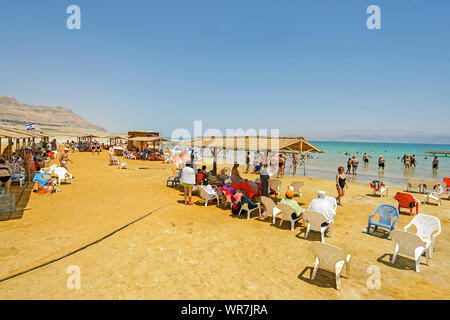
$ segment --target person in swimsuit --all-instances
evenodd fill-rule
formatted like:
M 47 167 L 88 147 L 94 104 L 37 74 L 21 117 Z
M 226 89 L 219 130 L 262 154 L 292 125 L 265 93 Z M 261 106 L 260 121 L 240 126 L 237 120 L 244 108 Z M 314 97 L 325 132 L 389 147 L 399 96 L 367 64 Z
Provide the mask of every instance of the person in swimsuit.
M 365 165 L 368 165 L 369 161 L 369 158 L 367 154 L 365 152 L 363 156 L 363 161 Z
M 250 152 L 247 152 L 246 159 L 246 173 L 249 173 L 250 163 Z
M 23 158 L 24 163 L 24 167 L 26 174 L 27 178 L 26 183 L 31 183 L 31 167 L 33 159 L 33 154 L 30 148 L 28 146 L 25 150 Z
M 97 141 L 96 146 L 96 152 L 99 156 L 100 155 L 101 149 L 101 147 L 99 143 Z
M 438 170 L 439 164 L 439 160 L 437 156 L 435 156 L 435 158 L 433 160 L 432 165 L 432 169 L 434 170 Z
M 351 173 L 352 159 L 350 158 L 348 158 L 347 165 L 347 169 L 346 174 L 350 174 Z
M 0 184 L 1 182 L 4 186 L 6 195 L 7 194 L 9 194 L 10 186 L 11 182 L 12 172 L 11 168 L 7 165 L 5 160 L 0 158 Z
M 338 193 L 338 197 L 336 199 L 338 203 L 338 205 L 343 206 L 342 202 L 341 204 L 341 199 L 344 195 L 344 187 L 348 187 L 346 183 L 346 176 L 344 173 L 344 167 L 340 166 L 338 169 L 338 173 L 336 176 L 336 188 Z
M 297 168 L 298 164 L 298 160 L 299 162 L 297 154 L 293 154 L 295 155 L 292 155 L 292 160 L 293 162 L 291 166 L 293 169 L 293 177 L 294 175 L 295 177 Z
M 110 160 L 110 164 L 108 165 L 113 166 L 114 164 L 114 149 L 111 145 L 109 148 L 108 154 L 109 153 Z
M 412 155 L 410 159 L 411 161 L 411 166 L 417 167 L 416 166 L 416 158 L 414 154 L 413 157 Z
M 357 170 L 359 162 L 354 155 L 352 161 L 351 159 L 352 169 L 352 173 L 353 175 L 357 175 Z
M 405 155 L 404 158 L 404 162 L 405 170 L 409 170 L 411 165 L 410 157 L 409 155 Z
M 67 167 L 67 163 L 69 160 L 72 164 L 73 162 L 73 161 L 69 159 L 69 148 L 65 147 L 67 148 L 64 148 L 64 152 L 61 153 L 59 161 L 60 161 L 60 166 L 64 168 L 68 171 L 69 171 Z
M 385 164 L 385 160 L 381 154 L 378 161 L 378 166 L 379 170 L 383 170 L 384 172 Z
M 283 177 L 284 173 L 285 164 L 285 160 L 286 160 L 284 155 L 282 154 L 280 154 L 279 157 L 279 163 L 278 178 Z

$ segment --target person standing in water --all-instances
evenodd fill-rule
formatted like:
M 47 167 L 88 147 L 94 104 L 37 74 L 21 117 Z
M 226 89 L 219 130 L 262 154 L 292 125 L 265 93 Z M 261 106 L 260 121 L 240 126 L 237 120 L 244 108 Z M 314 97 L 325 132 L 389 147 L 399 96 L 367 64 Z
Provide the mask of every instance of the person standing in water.
M 363 161 L 365 165 L 368 165 L 369 163 L 369 158 L 367 154 L 365 152 L 363 156 Z
M 347 169 L 346 174 L 350 174 L 351 172 L 352 160 L 350 157 L 347 162 Z
M 435 156 L 434 160 L 433 158 L 432 167 L 433 171 L 436 170 L 438 170 L 439 165 L 439 161 L 438 156 Z
M 383 156 L 381 154 L 378 161 L 378 166 L 379 170 L 383 170 L 384 172 L 385 166 L 385 160 Z
M 357 170 L 359 163 L 358 159 L 354 156 L 353 155 L 353 159 L 351 161 L 352 169 L 352 173 L 353 175 L 357 175 Z
M 346 176 L 344 173 L 344 167 L 340 166 L 338 169 L 338 173 L 336 176 L 336 187 L 338 194 L 337 198 L 336 199 L 338 203 L 338 205 L 343 206 L 342 202 L 341 204 L 341 199 L 344 195 L 344 188 L 347 186 L 346 181 Z

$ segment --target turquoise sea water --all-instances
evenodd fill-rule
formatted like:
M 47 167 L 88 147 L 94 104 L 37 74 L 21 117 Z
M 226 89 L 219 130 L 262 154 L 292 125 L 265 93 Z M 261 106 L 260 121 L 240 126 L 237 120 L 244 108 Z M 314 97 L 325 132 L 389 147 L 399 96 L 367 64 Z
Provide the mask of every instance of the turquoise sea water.
M 355 155 L 360 162 L 358 169 L 358 175 L 347 175 L 349 181 L 364 183 L 368 183 L 374 179 L 378 179 L 394 187 L 405 187 L 408 179 L 413 177 L 421 179 L 435 179 L 441 182 L 444 177 L 450 177 L 450 156 L 439 156 L 440 163 L 437 171 L 432 171 L 432 163 L 434 156 L 430 155 L 425 159 L 427 155 L 425 151 L 450 151 L 450 144 L 421 144 L 354 142 L 339 142 L 309 141 L 315 146 L 324 151 L 324 153 L 312 153 L 312 158 L 306 161 L 306 176 L 316 177 L 335 180 L 338 166 L 342 166 L 347 169 L 346 163 L 349 157 Z M 218 157 L 218 162 L 225 161 L 230 164 L 236 160 L 241 164 L 245 164 L 245 152 L 241 151 L 236 152 L 230 151 L 225 151 L 225 153 L 220 153 Z M 400 161 L 404 154 L 415 155 L 417 162 L 417 166 L 407 170 L 404 169 L 404 164 Z M 386 166 L 384 171 L 378 171 L 378 158 L 382 154 L 386 161 Z M 289 156 L 284 173 L 290 176 L 293 172 L 291 166 L 291 160 Z M 364 165 L 362 158 L 365 152 L 370 156 L 368 165 Z M 297 167 L 297 176 L 303 176 L 304 172 L 303 166 Z M 206 158 L 212 158 L 211 153 L 207 150 L 203 150 L 203 156 Z M 253 164 L 254 152 L 251 152 L 251 160 Z M 200 152 L 197 148 L 195 151 Z
M 355 155 L 360 162 L 357 176 L 348 175 L 350 180 L 365 183 L 377 178 L 393 186 L 404 187 L 406 182 L 409 178 L 414 177 L 421 179 L 436 179 L 441 182 L 443 177 L 450 177 L 450 156 L 443 156 L 439 157 L 440 162 L 438 171 L 432 171 L 432 164 L 433 156 L 428 155 L 428 159 L 425 159 L 426 151 L 450 151 L 450 145 L 432 144 L 379 143 L 351 142 L 317 142 L 311 141 L 311 143 L 325 152 L 322 154 L 312 154 L 313 158 L 307 161 L 306 166 L 306 175 L 334 179 L 338 166 L 342 166 L 346 169 L 346 163 L 349 157 Z M 404 154 L 415 155 L 417 160 L 417 166 L 409 170 L 405 170 L 402 161 L 396 157 L 402 158 Z M 384 173 L 378 171 L 378 158 L 382 154 L 386 161 L 386 166 Z M 368 165 L 364 165 L 362 160 L 364 152 L 371 156 Z M 298 168 L 297 174 L 303 175 L 303 168 Z M 351 155 L 345 155 L 346 152 Z

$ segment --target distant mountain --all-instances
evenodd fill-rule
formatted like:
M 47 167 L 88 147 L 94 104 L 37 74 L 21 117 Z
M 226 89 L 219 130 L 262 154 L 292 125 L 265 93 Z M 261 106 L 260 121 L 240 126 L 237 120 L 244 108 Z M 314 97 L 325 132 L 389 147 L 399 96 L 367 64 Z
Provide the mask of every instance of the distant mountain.
M 0 126 L 9 127 L 14 127 L 24 129 L 26 124 L 31 122 L 35 123 L 36 128 L 43 131 L 85 132 L 89 133 L 106 132 L 105 128 L 91 123 L 74 113 L 70 110 L 63 107 L 38 106 L 23 104 L 17 101 L 16 99 L 7 97 L 0 97 Z

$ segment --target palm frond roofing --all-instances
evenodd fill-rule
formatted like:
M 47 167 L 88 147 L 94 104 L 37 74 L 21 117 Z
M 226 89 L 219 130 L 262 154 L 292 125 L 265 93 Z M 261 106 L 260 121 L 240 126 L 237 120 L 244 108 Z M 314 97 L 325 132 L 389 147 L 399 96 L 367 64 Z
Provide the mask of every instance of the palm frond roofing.
M 297 152 L 299 153 L 312 152 L 324 153 L 323 151 L 313 145 L 302 137 L 278 137 L 256 136 L 207 136 L 203 137 L 198 137 L 194 139 L 177 143 L 181 146 L 187 146 L 203 148 L 216 148 L 220 149 L 243 150 L 276 151 Z

